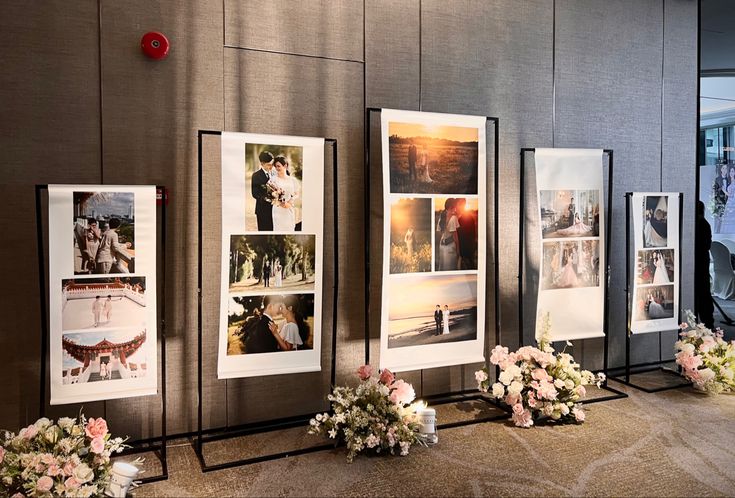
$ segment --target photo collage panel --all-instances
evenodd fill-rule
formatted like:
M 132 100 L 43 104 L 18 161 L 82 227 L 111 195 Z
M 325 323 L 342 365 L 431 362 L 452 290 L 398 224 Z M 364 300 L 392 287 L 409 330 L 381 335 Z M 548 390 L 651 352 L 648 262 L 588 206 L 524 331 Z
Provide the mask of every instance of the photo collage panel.
M 389 191 L 388 196 L 390 226 L 386 228 L 388 239 L 388 297 L 387 320 L 388 348 L 477 340 L 478 238 L 479 204 L 478 193 L 478 153 L 479 131 L 477 127 L 468 127 L 392 121 L 388 123 L 389 145 Z
M 567 189 L 539 190 L 539 204 L 542 239 L 542 263 L 541 290 L 550 290 L 587 287 L 599 287 L 600 281 L 600 191 L 593 189 L 581 190 Z
M 634 207 L 634 213 L 639 213 L 640 219 L 636 225 L 643 227 L 642 232 L 637 234 L 637 239 L 642 241 L 642 247 L 635 252 L 635 288 L 633 308 L 633 320 L 638 321 L 669 319 L 675 316 L 675 282 L 678 278 L 675 274 L 677 252 L 674 245 L 677 241 L 670 240 L 668 227 L 669 195 L 646 195 L 642 197 L 642 203 Z
M 155 282 L 156 230 L 155 187 L 67 186 L 49 186 L 49 265 L 52 384 L 51 404 L 109 399 L 156 393 L 156 315 Z

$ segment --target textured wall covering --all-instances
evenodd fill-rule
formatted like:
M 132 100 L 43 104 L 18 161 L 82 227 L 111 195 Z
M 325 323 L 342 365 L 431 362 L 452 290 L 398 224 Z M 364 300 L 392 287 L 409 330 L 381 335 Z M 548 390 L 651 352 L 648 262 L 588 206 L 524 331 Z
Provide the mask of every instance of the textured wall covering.
M 6 387 L 0 427 L 16 427 L 36 417 L 38 408 L 39 311 L 33 190 L 35 183 L 152 183 L 168 185 L 171 195 L 167 255 L 167 365 L 170 433 L 193 431 L 196 419 L 197 199 L 196 130 L 203 129 L 323 136 L 339 140 L 339 272 L 337 381 L 344 382 L 364 358 L 364 247 L 370 243 L 373 304 L 380 294 L 381 197 L 379 160 L 372 165 L 371 240 L 363 237 L 363 150 L 365 105 L 494 116 L 500 118 L 499 252 L 487 254 L 490 269 L 498 258 L 502 342 L 512 347 L 518 344 L 517 290 L 520 147 L 601 147 L 615 149 L 611 296 L 611 365 L 621 365 L 624 358 L 624 193 L 629 190 L 672 190 L 686 193 L 684 251 L 691 249 L 696 113 L 697 2 L 688 0 L 483 0 L 303 0 L 299 1 L 209 0 L 199 2 L 90 0 L 82 2 L 5 2 L 0 23 L 0 53 L 5 64 L 0 78 L 1 148 L 3 152 L 2 276 L 14 286 L 0 298 L 0 368 Z M 321 408 L 329 371 L 328 331 L 321 373 L 225 381 L 216 380 L 219 157 L 219 138 L 207 137 L 204 142 L 204 372 L 205 428 L 303 413 Z M 85 405 L 87 414 L 107 414 L 116 430 L 138 438 L 157 434 L 160 396 Z M 473 365 L 406 373 L 422 395 L 473 387 Z M 153 29 L 165 32 L 173 43 L 168 60 L 147 61 L 138 50 L 140 35 Z M 528 252 L 523 342 L 533 335 L 534 253 Z M 586 367 L 602 366 L 602 340 L 588 340 L 574 345 Z M 325 328 L 332 328 L 334 264 L 325 254 Z M 333 165 L 327 160 L 325 247 L 332 247 Z M 633 361 L 646 361 L 658 357 L 658 338 L 637 336 Z M 683 308 L 692 306 L 691 278 L 683 278 Z M 371 359 L 378 361 L 378 331 L 371 328 Z M 660 350 L 668 357 L 673 336 L 665 336 Z M 54 408 L 52 415 L 76 412 L 77 406 Z M 492 346 L 494 318 L 491 311 L 486 322 Z M 682 269 L 691 267 L 691 255 L 685 254 Z M 377 115 L 372 137 L 378 137 Z

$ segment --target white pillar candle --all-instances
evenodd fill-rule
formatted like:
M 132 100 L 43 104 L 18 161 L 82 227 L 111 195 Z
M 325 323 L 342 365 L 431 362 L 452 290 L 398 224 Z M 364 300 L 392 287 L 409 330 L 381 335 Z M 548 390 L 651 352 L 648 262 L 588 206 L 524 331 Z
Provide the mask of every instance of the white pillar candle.
M 435 425 L 436 421 L 436 413 L 435 409 L 431 408 L 421 408 L 416 412 L 419 424 L 419 434 L 434 434 L 436 431 Z
M 137 476 L 139 472 L 138 467 L 125 462 L 115 462 L 112 467 L 111 474 L 111 479 L 105 494 L 110 497 L 119 497 L 124 498 L 132 482 Z

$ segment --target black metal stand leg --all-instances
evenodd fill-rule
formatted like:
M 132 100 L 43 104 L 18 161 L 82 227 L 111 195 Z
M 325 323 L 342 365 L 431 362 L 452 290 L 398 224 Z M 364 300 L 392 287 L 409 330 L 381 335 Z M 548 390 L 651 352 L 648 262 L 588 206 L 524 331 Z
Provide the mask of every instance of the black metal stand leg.
M 729 325 L 735 325 L 735 321 L 734 321 L 727 315 L 714 297 L 713 295 L 712 297 L 712 301 L 715 306 L 718 310 L 723 318 L 724 319 L 720 322 Z

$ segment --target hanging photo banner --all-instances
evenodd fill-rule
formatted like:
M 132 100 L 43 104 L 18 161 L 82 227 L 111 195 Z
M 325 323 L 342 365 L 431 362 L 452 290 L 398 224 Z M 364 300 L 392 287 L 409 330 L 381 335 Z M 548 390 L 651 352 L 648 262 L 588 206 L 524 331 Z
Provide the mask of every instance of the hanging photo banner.
M 50 404 L 76 403 L 157 394 L 156 229 L 156 188 L 151 186 L 71 185 L 49 185 L 49 272 Z
M 552 341 L 569 340 L 604 336 L 605 263 L 605 227 L 602 158 L 603 150 L 581 149 L 537 149 L 535 151 L 535 160 L 541 239 L 541 254 L 539 270 L 538 314 L 550 313 L 552 325 Z
M 380 367 L 400 371 L 471 363 L 484 361 L 484 349 L 486 245 L 486 117 L 480 117 L 383 109 L 381 113 L 384 215 L 384 227 Z
M 633 273 L 633 285 L 631 327 L 632 333 L 645 333 L 678 329 L 679 289 L 679 222 L 680 216 L 679 193 L 633 193 L 631 197 L 631 211 L 634 243 L 633 268 L 627 270 Z
M 218 378 L 230 378 L 319 371 L 321 355 L 322 253 L 324 209 L 324 139 L 224 132 L 221 139 L 222 155 L 222 252 Z

